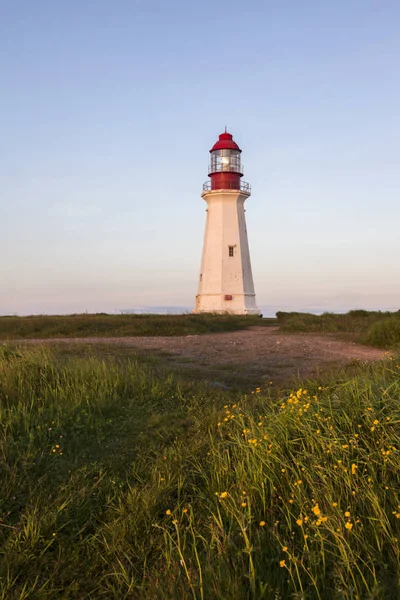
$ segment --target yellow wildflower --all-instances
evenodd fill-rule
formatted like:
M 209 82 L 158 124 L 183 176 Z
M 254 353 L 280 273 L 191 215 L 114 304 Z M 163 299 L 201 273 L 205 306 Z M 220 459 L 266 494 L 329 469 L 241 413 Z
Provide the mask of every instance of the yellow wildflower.
M 321 512 L 317 503 L 312 509 L 312 512 L 317 516 L 321 514 Z
M 350 517 L 351 516 L 349 511 L 347 511 L 343 514 L 347 517 Z
M 301 526 L 303 524 L 303 520 L 300 518 L 296 520 L 296 524 L 299 526 Z
M 285 560 L 281 560 L 279 564 L 280 564 L 280 567 L 285 567 Z
M 220 498 L 222 499 L 227 497 L 227 492 L 223 492 L 220 494 Z
M 167 510 L 166 511 L 166 515 L 171 515 L 171 510 L 169 509 Z
M 353 463 L 351 466 L 351 469 L 353 476 L 356 472 L 357 468 L 358 468 L 356 464 Z
M 346 522 L 345 527 L 346 529 L 351 530 L 353 528 L 353 524 L 349 522 Z
M 287 552 L 288 550 L 289 549 L 285 546 L 283 546 L 282 549 L 283 552 Z
M 259 525 L 262 527 L 264 527 L 266 523 L 265 521 L 260 521 Z

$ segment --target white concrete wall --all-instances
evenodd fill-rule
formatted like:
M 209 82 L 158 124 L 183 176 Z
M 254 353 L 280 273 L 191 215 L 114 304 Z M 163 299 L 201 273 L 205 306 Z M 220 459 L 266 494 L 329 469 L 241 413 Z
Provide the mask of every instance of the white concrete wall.
M 246 199 L 250 194 L 234 190 L 214 190 L 201 194 L 208 206 L 201 267 L 195 313 L 210 312 L 226 312 L 234 314 L 260 314 L 256 304 L 245 218 L 244 203 Z M 233 247 L 234 257 L 229 256 L 229 246 Z M 225 295 L 231 295 L 233 300 L 225 300 Z

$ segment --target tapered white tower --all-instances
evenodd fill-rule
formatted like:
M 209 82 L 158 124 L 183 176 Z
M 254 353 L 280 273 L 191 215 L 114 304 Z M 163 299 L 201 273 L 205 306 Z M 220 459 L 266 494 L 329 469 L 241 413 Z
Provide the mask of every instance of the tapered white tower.
M 204 183 L 202 197 L 207 203 L 207 215 L 198 291 L 194 313 L 260 314 L 256 301 L 251 266 L 245 218 L 244 202 L 250 195 L 250 185 L 240 180 L 243 174 L 240 155 L 242 151 L 234 141 L 232 135 L 224 131 L 210 151 L 211 159 L 209 170 L 210 180 Z

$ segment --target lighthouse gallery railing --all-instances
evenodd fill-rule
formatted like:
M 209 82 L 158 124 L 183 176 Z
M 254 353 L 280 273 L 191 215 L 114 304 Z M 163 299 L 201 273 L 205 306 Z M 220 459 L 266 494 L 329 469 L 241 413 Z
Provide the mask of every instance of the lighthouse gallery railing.
M 240 191 L 247 192 L 245 193 L 250 193 L 251 191 L 251 186 L 248 182 L 241 181 L 240 184 Z M 208 191 L 212 190 L 211 184 L 211 180 L 207 181 L 203 184 L 203 191 Z M 235 184 L 234 186 L 229 182 L 228 181 L 223 189 L 238 189 Z

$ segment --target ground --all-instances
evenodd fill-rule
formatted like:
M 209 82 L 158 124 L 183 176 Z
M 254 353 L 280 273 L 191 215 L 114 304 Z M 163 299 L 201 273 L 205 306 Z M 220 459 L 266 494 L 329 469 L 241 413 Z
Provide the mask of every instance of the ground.
M 20 323 L 21 338 L 17 348 L 7 342 L 0 346 L 0 600 L 36 599 L 185 600 L 271 600 L 279 598 L 306 598 L 310 600 L 353 600 L 357 598 L 400 600 L 400 525 L 399 484 L 400 463 L 400 356 L 353 342 L 361 327 L 334 317 L 343 330 L 332 333 L 286 333 L 271 323 L 236 332 L 158 337 L 104 337 L 35 339 L 28 318 Z M 81 321 L 65 317 L 70 325 L 56 324 L 61 335 L 81 333 Z M 168 320 L 154 331 L 171 332 L 188 325 L 183 319 L 172 328 Z
M 217 383 L 221 382 L 225 385 L 236 381 L 252 383 L 267 381 L 280 382 L 296 376 L 305 377 L 311 376 L 324 369 L 353 361 L 369 362 L 381 359 L 384 351 L 325 335 L 309 334 L 286 334 L 281 332 L 278 327 L 255 327 L 235 332 L 171 337 L 79 338 L 60 338 L 48 340 L 29 340 L 29 343 L 80 344 L 102 345 L 105 353 L 107 348 L 114 354 L 118 347 L 123 347 L 125 352 L 129 349 L 156 355 L 166 361 L 172 366 L 191 375 L 203 375 Z

